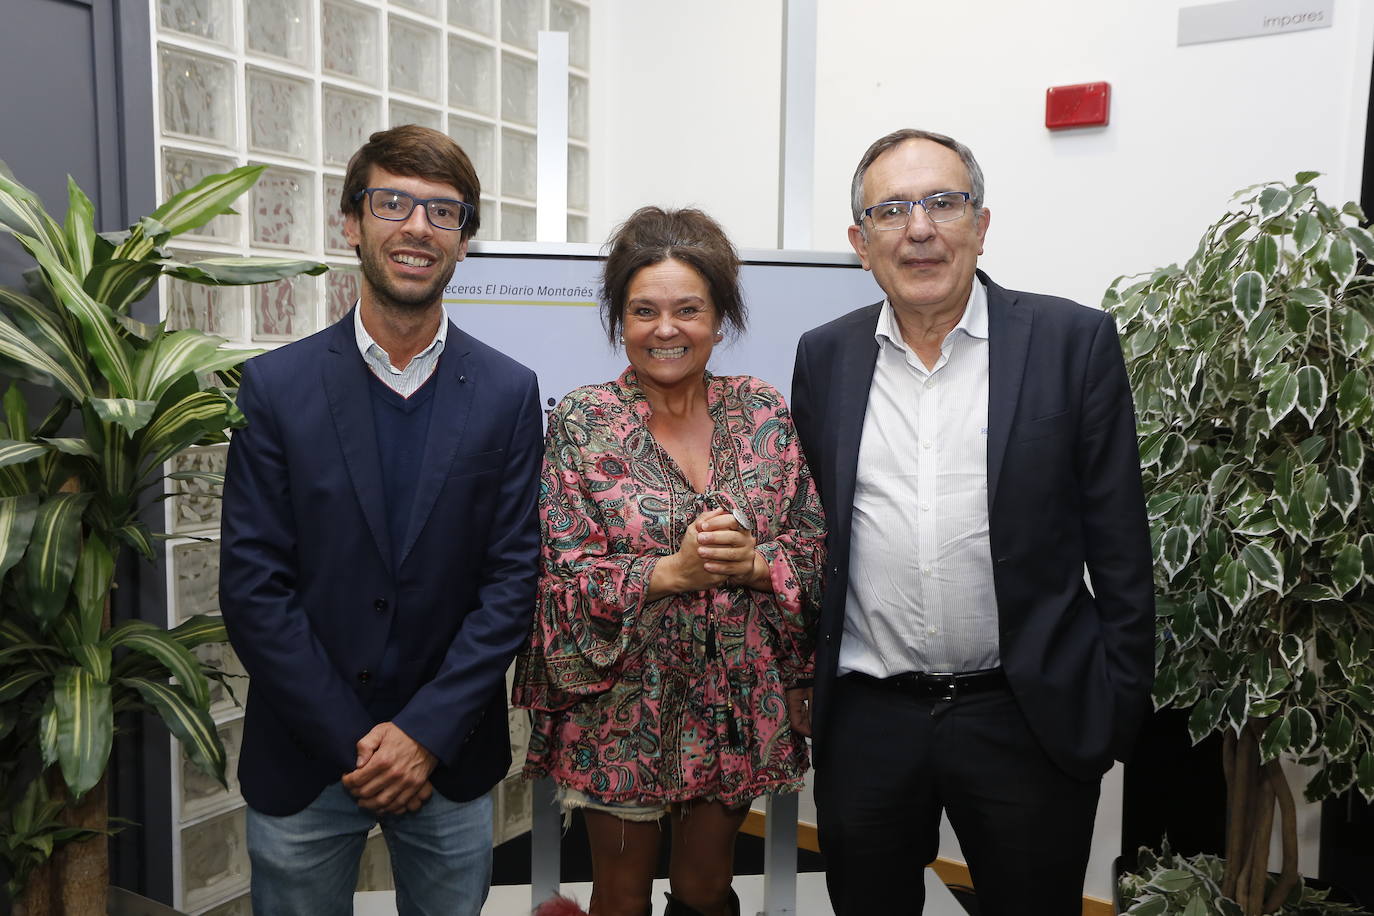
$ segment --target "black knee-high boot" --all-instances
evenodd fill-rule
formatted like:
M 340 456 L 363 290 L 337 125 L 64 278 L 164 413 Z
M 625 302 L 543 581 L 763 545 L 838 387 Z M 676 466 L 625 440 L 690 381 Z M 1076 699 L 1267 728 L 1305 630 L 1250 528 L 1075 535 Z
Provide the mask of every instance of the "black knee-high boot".
M 703 916 L 699 911 L 676 898 L 670 893 L 664 892 L 668 903 L 663 916 Z M 740 916 L 740 902 L 736 893 L 731 887 L 728 898 L 728 910 L 731 916 Z

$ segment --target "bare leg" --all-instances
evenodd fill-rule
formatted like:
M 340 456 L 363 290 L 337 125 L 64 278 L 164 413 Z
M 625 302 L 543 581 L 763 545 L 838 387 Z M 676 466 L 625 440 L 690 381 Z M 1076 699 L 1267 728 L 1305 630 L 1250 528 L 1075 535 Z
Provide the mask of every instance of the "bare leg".
M 659 823 L 655 821 L 628 821 L 607 813 L 582 809 L 589 840 L 593 872 L 593 887 L 589 908 L 590 916 L 644 916 L 651 911 L 652 881 L 662 835 Z
M 674 897 L 706 916 L 730 916 L 730 889 L 733 876 L 733 861 L 736 836 L 747 815 L 748 806 L 731 810 L 718 802 L 689 802 L 680 806 L 673 814 L 670 884 Z

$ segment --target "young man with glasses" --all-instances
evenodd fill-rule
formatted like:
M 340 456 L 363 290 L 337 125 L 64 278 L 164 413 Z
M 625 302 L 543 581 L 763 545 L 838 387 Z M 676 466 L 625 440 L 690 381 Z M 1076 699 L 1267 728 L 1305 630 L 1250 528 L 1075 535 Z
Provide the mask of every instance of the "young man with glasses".
M 1130 390 L 1114 325 L 1108 315 L 1059 298 L 1003 289 L 976 268 L 990 221 L 980 168 L 967 147 L 940 134 L 904 129 L 879 139 L 863 156 L 853 178 L 851 243 L 887 298 L 807 333 L 798 344 L 792 401 L 793 418 L 826 507 L 829 555 L 809 724 L 814 742 L 819 835 L 832 903 L 838 916 L 920 912 L 925 894 L 912 869 L 936 858 L 941 812 L 947 814 L 969 866 L 980 910 L 986 916 L 1078 914 L 1102 773 L 1128 753 L 1147 706 L 1153 670 L 1152 564 Z
M 480 183 L 466 154 L 448 137 L 423 127 L 405 126 L 375 133 L 350 161 L 341 200 L 346 236 L 361 260 L 361 296 L 355 308 L 335 326 L 246 363 L 238 402 L 249 423 L 233 435 L 225 483 L 221 551 L 221 605 L 231 640 L 251 678 L 238 778 L 246 802 L 254 913 L 260 916 L 350 914 L 359 861 L 369 830 L 379 822 L 389 847 L 400 914 L 440 913 L 478 916 L 490 882 L 493 788 L 510 766 L 504 674 L 527 631 L 534 601 L 538 538 L 535 504 L 542 444 L 535 374 L 452 325 L 443 311 L 442 292 L 479 223 Z

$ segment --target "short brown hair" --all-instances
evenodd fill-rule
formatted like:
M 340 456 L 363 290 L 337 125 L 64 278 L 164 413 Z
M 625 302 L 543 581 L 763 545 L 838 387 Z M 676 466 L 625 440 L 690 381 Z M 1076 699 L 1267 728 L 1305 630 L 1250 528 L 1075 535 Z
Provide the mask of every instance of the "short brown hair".
M 602 318 L 610 340 L 615 343 L 623 323 L 628 289 L 633 278 L 641 269 L 672 259 L 692 267 L 706 281 L 713 305 L 723 325 L 728 324 L 735 332 L 743 332 L 746 324 L 746 312 L 739 280 L 739 258 L 735 248 L 716 221 L 699 209 L 666 210 L 652 205 L 636 210 L 611 236 L 602 278 L 601 297 Z
M 340 200 L 341 213 L 362 216 L 362 199 L 354 199 L 366 187 L 371 169 L 374 165 L 393 173 L 452 185 L 473 208 L 471 215 L 460 230 L 464 239 L 472 238 L 480 225 L 480 181 L 468 156 L 457 143 L 444 134 L 423 126 L 408 124 L 373 133 L 368 141 L 350 158 Z

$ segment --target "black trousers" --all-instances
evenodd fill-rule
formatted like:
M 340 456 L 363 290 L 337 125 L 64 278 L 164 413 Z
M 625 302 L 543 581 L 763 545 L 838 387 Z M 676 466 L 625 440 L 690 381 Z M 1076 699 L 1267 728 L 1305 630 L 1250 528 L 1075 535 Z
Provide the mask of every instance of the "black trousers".
M 922 913 L 924 901 L 923 867 L 937 857 L 941 811 L 946 812 L 966 858 L 982 916 L 1078 916 L 1101 780 L 1072 779 L 1053 764 L 1033 737 L 1010 690 L 1000 689 L 958 697 L 952 701 L 923 699 L 843 676 L 836 683 L 815 779 L 819 840 L 826 862 L 828 890 L 836 916 L 901 916 Z

